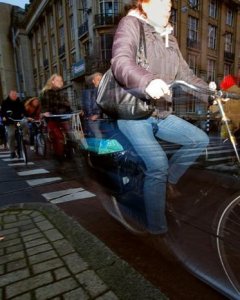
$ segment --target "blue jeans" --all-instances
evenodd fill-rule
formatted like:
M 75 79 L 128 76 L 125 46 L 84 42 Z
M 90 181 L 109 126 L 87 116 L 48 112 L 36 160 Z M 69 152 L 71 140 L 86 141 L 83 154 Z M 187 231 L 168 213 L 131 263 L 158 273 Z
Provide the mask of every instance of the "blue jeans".
M 146 209 L 146 213 L 149 233 L 157 234 L 163 233 L 168 230 L 165 213 L 166 182 L 175 184 L 198 157 L 207 146 L 209 142 L 209 138 L 202 130 L 182 119 L 173 115 L 169 115 L 166 119 L 158 119 L 151 117 L 145 120 L 118 120 L 118 126 L 122 133 L 127 137 L 134 148 L 145 164 L 143 190 L 144 201 Z M 155 137 L 170 142 L 183 146 L 173 154 L 169 160 L 165 152 Z

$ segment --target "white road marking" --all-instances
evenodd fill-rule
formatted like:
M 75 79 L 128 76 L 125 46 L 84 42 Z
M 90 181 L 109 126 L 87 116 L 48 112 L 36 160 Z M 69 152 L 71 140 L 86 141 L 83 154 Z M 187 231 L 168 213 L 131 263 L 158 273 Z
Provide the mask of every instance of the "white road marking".
M 35 179 L 30 180 L 26 180 L 27 184 L 31 186 L 36 186 L 45 184 L 55 182 L 60 181 L 63 179 L 60 177 L 51 177 L 47 178 Z
M 23 158 L 5 158 L 7 159 L 3 159 L 3 161 L 9 162 L 10 161 L 23 161 Z
M 18 172 L 16 173 L 20 176 L 26 176 L 35 175 L 44 174 L 51 173 L 48 170 L 44 169 L 35 169 L 31 170 Z
M 47 200 L 54 204 L 72 201 L 88 198 L 93 197 L 97 196 L 96 195 L 90 192 L 85 190 L 82 188 L 72 188 L 74 189 L 63 190 L 49 193 L 45 193 L 41 195 Z
M 9 163 L 8 166 L 25 166 L 26 164 L 23 162 L 18 162 L 14 163 Z M 33 162 L 29 162 L 27 163 L 28 167 L 30 165 L 34 165 L 34 163 Z
M 47 193 L 42 194 L 45 198 L 47 200 L 51 200 L 59 197 L 64 196 L 68 194 L 71 194 L 76 192 L 80 192 L 84 190 L 83 188 L 70 188 L 72 189 L 63 190 Z
M 0 154 L 0 158 L 5 158 L 10 156 L 9 152 L 8 154 Z

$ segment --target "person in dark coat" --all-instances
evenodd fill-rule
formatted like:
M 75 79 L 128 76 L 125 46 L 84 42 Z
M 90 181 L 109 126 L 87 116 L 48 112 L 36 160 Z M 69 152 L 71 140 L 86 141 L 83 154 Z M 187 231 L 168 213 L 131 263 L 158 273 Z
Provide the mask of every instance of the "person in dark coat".
M 15 149 L 16 151 L 15 130 L 15 123 L 9 117 L 9 116 L 13 119 L 22 120 L 21 124 L 23 128 L 23 132 L 24 138 L 27 142 L 28 138 L 28 130 L 27 119 L 23 119 L 25 115 L 25 112 L 24 105 L 19 98 L 16 90 L 11 90 L 9 93 L 8 97 L 3 101 L 2 106 L 2 114 L 3 120 L 5 123 L 7 131 L 8 142 L 10 153 L 10 157 L 13 158 L 16 156 Z
M 84 127 L 87 134 L 94 137 L 101 138 L 102 136 L 101 132 L 99 128 L 99 123 L 98 121 L 100 117 L 101 119 L 101 111 L 96 102 L 97 94 L 97 89 L 101 80 L 102 76 L 102 73 L 98 72 L 96 72 L 89 76 L 88 80 L 91 84 L 92 88 L 84 90 L 83 92 L 83 96 L 82 107 L 84 114 Z

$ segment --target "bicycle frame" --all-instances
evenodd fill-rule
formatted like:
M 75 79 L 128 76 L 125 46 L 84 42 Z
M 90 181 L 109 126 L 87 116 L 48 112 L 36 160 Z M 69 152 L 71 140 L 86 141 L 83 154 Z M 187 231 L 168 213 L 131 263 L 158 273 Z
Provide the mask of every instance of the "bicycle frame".
M 222 119 L 223 122 L 225 123 L 230 140 L 230 141 L 232 145 L 237 159 L 239 164 L 240 164 L 240 159 L 236 145 L 236 141 L 227 121 L 227 118 L 222 104 L 222 100 L 227 98 L 231 98 L 235 99 L 240 100 L 240 95 L 224 92 L 220 90 L 213 90 L 200 88 L 196 86 L 180 80 L 177 80 L 168 86 L 171 88 L 176 85 L 182 85 L 191 89 L 196 92 L 203 93 L 207 95 L 212 96 L 217 103 L 218 104 Z

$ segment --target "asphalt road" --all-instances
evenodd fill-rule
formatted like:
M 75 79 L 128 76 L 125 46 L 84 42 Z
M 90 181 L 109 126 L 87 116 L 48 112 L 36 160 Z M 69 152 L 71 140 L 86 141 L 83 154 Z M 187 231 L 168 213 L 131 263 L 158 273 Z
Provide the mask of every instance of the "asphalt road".
M 30 162 L 27 166 L 13 162 L 6 161 L 7 156 L 0 152 L 1 157 L 0 162 L 1 173 L 0 174 L 0 204 L 3 206 L 18 202 L 35 202 L 50 201 L 58 206 L 101 240 L 118 255 L 125 260 L 147 279 L 162 290 L 170 299 L 177 300 L 197 299 L 214 300 L 227 299 L 188 272 L 177 259 L 170 255 L 168 250 L 162 242 L 148 236 L 135 235 L 124 228 L 121 224 L 111 217 L 107 211 L 103 208 L 102 202 L 108 201 L 109 196 L 101 185 L 91 178 L 84 168 L 77 168 L 75 164 L 67 170 L 62 172 L 56 170 L 54 161 L 50 159 L 38 159 L 33 152 L 30 157 Z M 75 199 L 68 196 L 73 193 L 83 193 L 82 199 Z M 36 180 L 45 180 L 49 178 L 52 180 L 39 184 Z M 56 191 L 61 192 L 60 197 L 54 194 Z M 37 170 L 34 174 L 33 170 Z

